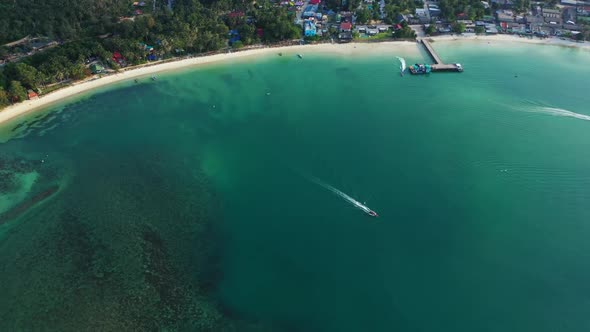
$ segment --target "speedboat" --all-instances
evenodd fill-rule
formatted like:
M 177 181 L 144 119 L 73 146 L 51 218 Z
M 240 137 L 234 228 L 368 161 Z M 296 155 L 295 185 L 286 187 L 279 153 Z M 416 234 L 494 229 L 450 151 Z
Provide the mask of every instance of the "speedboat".
M 374 217 L 378 217 L 378 215 L 375 211 L 369 210 L 371 211 L 367 212 L 369 216 Z
M 297 54 L 297 55 L 301 60 L 303 57 L 303 55 L 301 54 Z

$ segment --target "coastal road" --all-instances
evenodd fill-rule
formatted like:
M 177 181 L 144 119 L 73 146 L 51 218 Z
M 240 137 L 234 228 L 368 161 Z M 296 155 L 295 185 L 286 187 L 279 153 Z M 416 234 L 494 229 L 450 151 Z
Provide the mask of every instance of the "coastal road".
M 416 37 L 418 38 L 422 38 L 426 36 L 425 31 L 422 25 L 409 25 L 410 28 L 416 33 Z

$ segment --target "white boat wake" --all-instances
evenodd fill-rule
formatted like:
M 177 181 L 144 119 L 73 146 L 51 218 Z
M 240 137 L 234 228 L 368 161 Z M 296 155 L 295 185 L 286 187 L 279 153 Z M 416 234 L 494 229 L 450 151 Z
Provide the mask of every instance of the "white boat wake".
M 562 117 L 569 117 L 583 120 L 590 121 L 590 115 L 578 113 L 564 109 L 551 106 L 545 103 L 541 102 L 531 101 L 526 100 L 521 103 L 522 104 L 512 105 L 504 103 L 497 103 L 500 105 L 507 108 L 519 111 L 523 111 L 525 112 L 543 114 Z
M 406 69 L 406 62 L 404 58 L 400 57 L 396 57 L 400 62 L 400 74 L 403 75 L 403 74 Z
M 536 107 L 531 110 L 531 112 L 548 114 L 551 115 L 556 116 L 571 117 L 584 120 L 590 121 L 590 116 L 588 115 L 577 113 L 563 109 L 551 107 Z
M 370 216 L 374 217 L 378 217 L 378 214 L 362 203 L 349 196 L 343 192 L 335 188 L 328 184 L 327 184 L 316 178 L 310 177 L 310 180 L 328 190 L 347 201 L 355 207 L 361 210 L 366 213 Z

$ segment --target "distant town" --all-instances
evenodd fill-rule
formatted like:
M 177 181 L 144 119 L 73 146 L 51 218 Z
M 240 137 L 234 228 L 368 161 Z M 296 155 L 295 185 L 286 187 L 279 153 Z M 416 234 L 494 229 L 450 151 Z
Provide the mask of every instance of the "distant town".
M 423 0 L 321 0 L 291 1 L 285 0 L 249 2 L 230 0 L 208 2 L 195 0 L 175 1 L 132 1 L 109 7 L 104 0 L 97 0 L 79 8 L 84 12 L 79 21 L 62 19 L 59 25 L 54 24 L 62 13 L 57 5 L 53 8 L 56 20 L 49 20 L 49 15 L 39 15 L 33 2 L 27 7 L 26 1 L 6 5 L 13 8 L 0 18 L 0 26 L 15 26 L 0 32 L 0 108 L 45 94 L 78 80 L 163 61 L 259 47 L 312 43 L 372 42 L 398 40 L 406 40 L 446 34 L 474 35 L 481 34 L 512 34 L 530 38 L 559 38 L 582 42 L 590 39 L 590 2 L 570 0 L 539 2 L 524 0 Z
M 563 0 L 560 4 L 552 3 L 504 0 L 480 1 L 470 5 L 464 6 L 464 10 L 456 12 L 449 8 L 449 1 L 434 1 L 430 0 L 415 2 L 416 8 L 410 12 L 402 13 L 390 10 L 389 5 L 386 1 L 363 0 L 355 12 L 336 12 L 321 4 L 321 0 L 312 0 L 306 3 L 300 2 L 295 3 L 284 1 L 280 4 L 284 6 L 296 6 L 297 12 L 302 14 L 298 23 L 303 24 L 304 36 L 310 39 L 327 35 L 332 39 L 335 35 L 334 30 L 338 31 L 337 38 L 340 42 L 395 38 L 410 38 L 417 36 L 430 36 L 448 34 L 513 34 L 522 36 L 546 38 L 551 37 L 569 38 L 578 41 L 587 40 L 590 36 L 590 2 L 570 0 Z M 407 26 L 411 27 L 415 35 L 403 30 Z

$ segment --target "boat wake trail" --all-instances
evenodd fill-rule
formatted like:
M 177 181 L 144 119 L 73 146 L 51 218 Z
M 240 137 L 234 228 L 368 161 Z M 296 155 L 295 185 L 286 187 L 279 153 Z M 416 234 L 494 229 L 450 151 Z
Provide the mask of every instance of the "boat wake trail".
M 515 110 L 528 112 L 533 113 L 543 114 L 555 116 L 576 118 L 582 120 L 590 121 L 590 115 L 578 113 L 564 109 L 551 106 L 545 103 L 527 100 L 526 100 L 520 105 L 513 105 L 501 104 L 501 105 Z
M 316 178 L 312 177 L 308 177 L 311 181 L 330 191 L 338 196 L 342 198 L 351 204 L 355 207 L 361 210 L 370 216 L 374 217 L 378 217 L 377 213 L 366 206 L 343 192 L 328 184 Z
M 406 69 L 406 62 L 404 58 L 400 57 L 396 57 L 400 62 L 400 74 L 403 75 L 403 74 Z
M 578 119 L 590 121 L 590 116 L 588 115 L 577 113 L 563 109 L 551 107 L 536 107 L 531 110 L 531 112 L 547 114 L 555 116 L 570 117 L 576 118 Z

